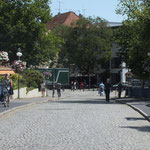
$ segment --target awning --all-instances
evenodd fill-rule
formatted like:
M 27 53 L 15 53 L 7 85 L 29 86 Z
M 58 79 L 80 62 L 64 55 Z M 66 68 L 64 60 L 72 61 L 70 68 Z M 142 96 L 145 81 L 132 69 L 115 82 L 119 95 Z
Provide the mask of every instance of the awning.
M 9 74 L 14 74 L 16 73 L 12 70 L 8 71 L 10 70 L 3 70 L 5 71 L 0 71 L 0 75 Z

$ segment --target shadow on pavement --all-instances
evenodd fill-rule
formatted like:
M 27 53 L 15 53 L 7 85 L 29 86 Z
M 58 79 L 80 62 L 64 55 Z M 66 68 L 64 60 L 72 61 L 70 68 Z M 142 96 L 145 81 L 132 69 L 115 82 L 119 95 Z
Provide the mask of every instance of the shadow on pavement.
M 62 111 L 67 110 L 71 110 L 71 108 L 60 108 L 56 109 L 38 109 L 40 110 L 44 111 L 42 110 L 47 111 L 59 111 L 57 110 L 61 111 L 62 109 Z
M 0 107 L 0 112 L 1 112 L 11 109 L 15 107 L 21 106 L 29 103 L 21 102 L 15 102 L 11 103 L 10 101 L 10 106 L 8 107 L 4 107 L 1 102 Z
M 134 102 L 150 102 L 150 100 L 148 99 L 144 99 L 132 98 L 128 97 L 124 98 L 123 97 L 121 98 L 114 98 L 117 100 L 125 103 Z
M 118 103 L 113 101 L 107 102 L 103 99 L 99 100 L 98 99 L 95 99 L 91 100 L 69 100 L 63 101 L 65 100 L 61 101 L 63 100 L 57 101 L 54 103 L 62 103 L 69 104 L 67 103 L 77 104 L 75 103 L 82 104 L 120 104 Z
M 121 126 L 121 128 L 126 128 L 133 129 L 137 130 L 141 132 L 150 132 L 150 126 L 140 126 L 142 127 L 136 126 Z
M 134 121 L 143 120 L 147 120 L 144 118 L 135 118 L 131 117 L 127 117 L 125 118 L 129 121 Z

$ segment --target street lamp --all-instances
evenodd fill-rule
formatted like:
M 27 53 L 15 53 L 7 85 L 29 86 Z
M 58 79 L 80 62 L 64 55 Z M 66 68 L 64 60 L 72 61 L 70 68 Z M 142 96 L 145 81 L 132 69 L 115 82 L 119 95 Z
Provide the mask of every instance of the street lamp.
M 149 73 L 149 89 L 150 87 L 150 62 L 148 63 Z M 150 59 L 150 52 L 148 52 L 147 55 Z
M 18 70 L 18 100 L 20 97 L 20 80 L 19 67 Z M 19 66 L 20 58 L 22 56 L 21 49 L 22 48 L 18 48 L 18 52 L 16 54 L 18 57 L 18 64 Z
M 147 56 L 150 57 L 150 52 L 149 53 L 148 51 Z

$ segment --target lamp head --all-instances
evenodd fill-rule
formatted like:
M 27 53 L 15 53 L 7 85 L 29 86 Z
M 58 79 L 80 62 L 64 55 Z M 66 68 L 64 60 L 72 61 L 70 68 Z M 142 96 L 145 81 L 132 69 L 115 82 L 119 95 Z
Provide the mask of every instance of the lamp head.
M 149 53 L 148 51 L 147 56 L 150 57 L 150 52 Z
M 17 52 L 16 54 L 19 58 L 20 56 L 21 58 L 22 54 L 21 52 Z

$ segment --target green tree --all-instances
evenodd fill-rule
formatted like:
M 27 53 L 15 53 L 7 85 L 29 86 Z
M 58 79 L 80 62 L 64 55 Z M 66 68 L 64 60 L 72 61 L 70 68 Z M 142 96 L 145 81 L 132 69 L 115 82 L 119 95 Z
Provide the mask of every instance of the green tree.
M 127 15 L 127 19 L 123 22 L 123 26 L 116 30 L 115 35 L 115 39 L 116 43 L 118 43 L 120 47 L 120 55 L 123 55 L 129 67 L 136 76 L 141 79 L 146 79 L 148 76 L 148 72 L 145 68 L 144 65 L 148 62 L 148 58 L 147 53 L 149 51 L 150 45 L 149 46 L 150 40 L 150 31 L 149 27 L 150 23 L 149 17 L 150 19 L 150 2 L 145 0 L 128 0 L 126 1 L 120 0 L 120 3 L 117 12 L 123 15 Z
M 26 61 L 28 66 L 32 64 L 33 65 L 37 65 L 44 60 L 45 61 L 47 61 L 53 57 L 59 50 L 60 49 L 58 45 L 62 41 L 46 29 L 46 23 L 51 19 L 50 8 L 49 6 L 50 0 L 14 0 L 16 1 L 8 0 L 3 0 L 0 4 L 0 49 L 8 52 L 11 57 L 10 56 L 11 61 L 15 59 L 17 59 L 16 53 L 19 46 L 22 50 L 23 55 L 22 58 L 25 62 Z
M 76 67 L 78 67 L 82 74 L 93 73 L 94 71 L 94 67 L 102 61 L 107 60 L 111 57 L 111 50 L 110 52 L 111 42 L 112 32 L 110 28 L 107 27 L 107 23 L 106 21 L 99 18 L 93 19 L 91 17 L 87 18 L 81 17 L 77 22 L 70 27 L 60 27 L 58 33 L 62 33 L 64 41 L 63 50 L 58 54 L 61 54 L 61 60 L 66 60 L 67 58 L 68 64 L 75 64 Z M 60 30 L 63 29 L 65 30 Z
M 26 81 L 27 87 L 28 87 L 31 88 L 29 87 L 39 88 L 41 83 L 44 81 L 44 77 L 42 73 L 38 71 L 34 70 L 25 70 L 22 75 L 23 77 Z
M 60 45 L 61 49 L 56 57 L 54 57 L 55 59 L 52 64 L 52 65 L 57 62 L 57 67 L 61 66 L 61 68 L 63 64 L 63 67 L 68 67 L 67 64 L 69 63 L 65 60 L 68 60 L 67 52 L 65 47 L 65 43 L 67 39 L 68 34 L 69 34 L 70 29 L 71 28 L 65 25 L 59 25 L 61 26 L 57 26 L 52 29 L 52 31 L 55 36 L 60 38 L 61 40 L 61 41 Z

